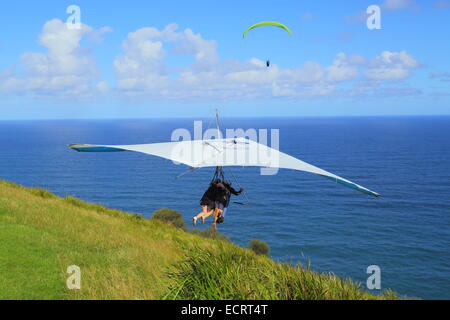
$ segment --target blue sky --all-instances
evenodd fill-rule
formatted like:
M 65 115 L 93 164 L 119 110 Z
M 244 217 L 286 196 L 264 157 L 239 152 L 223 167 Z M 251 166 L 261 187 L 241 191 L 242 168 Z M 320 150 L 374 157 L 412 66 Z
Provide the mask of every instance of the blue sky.
M 209 116 L 216 107 L 226 116 L 314 116 L 450 114 L 450 68 L 449 53 L 450 1 L 389 0 L 371 1 L 353 0 L 319 1 L 180 1 L 44 1 L 32 2 L 20 0 L 3 5 L 0 16 L 0 119 L 187 117 Z M 381 30 L 369 30 L 366 25 L 365 9 L 373 3 L 381 7 Z M 294 32 L 292 37 L 279 28 L 263 27 L 250 31 L 245 40 L 241 34 L 249 25 L 266 20 L 283 22 Z M 66 29 L 67 7 L 73 4 L 80 7 L 82 28 L 76 31 Z M 263 66 L 267 58 L 273 63 L 269 69 Z

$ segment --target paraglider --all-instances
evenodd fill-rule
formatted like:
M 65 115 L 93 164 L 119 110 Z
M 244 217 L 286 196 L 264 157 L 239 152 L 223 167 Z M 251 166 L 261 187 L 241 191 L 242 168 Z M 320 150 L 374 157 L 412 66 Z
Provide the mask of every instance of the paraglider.
M 257 23 L 247 28 L 243 34 L 243 38 L 245 38 L 248 32 L 253 29 L 258 27 L 265 26 L 272 26 L 280 28 L 286 31 L 287 32 L 292 36 L 292 32 L 288 27 L 281 23 L 272 21 L 267 21 L 263 22 Z M 270 60 L 266 60 L 266 67 L 269 68 L 270 66 Z
M 281 23 L 272 21 L 267 21 L 263 22 L 257 23 L 251 26 L 244 32 L 243 37 L 244 38 L 245 38 L 247 33 L 251 30 L 258 27 L 265 26 L 273 26 L 281 28 L 288 32 L 292 37 L 292 33 L 291 31 L 288 27 Z

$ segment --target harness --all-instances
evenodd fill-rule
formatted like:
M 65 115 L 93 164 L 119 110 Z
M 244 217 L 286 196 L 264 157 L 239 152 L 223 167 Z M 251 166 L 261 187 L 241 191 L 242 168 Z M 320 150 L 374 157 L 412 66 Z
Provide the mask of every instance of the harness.
M 221 167 L 217 166 L 214 173 L 211 183 L 217 180 L 221 182 L 225 182 L 225 176 L 223 171 L 223 167 Z M 243 194 L 246 200 L 246 202 L 233 201 L 233 203 L 240 205 L 247 205 L 251 204 L 244 190 Z M 237 185 L 241 188 L 241 186 L 233 173 L 230 168 L 229 172 L 232 174 L 232 175 Z M 228 197 L 227 203 L 225 208 L 227 208 L 230 202 L 231 197 L 232 196 Z
M 223 170 L 223 168 L 218 166 L 217 168 L 216 166 L 215 172 L 211 181 L 211 183 L 215 181 L 216 180 L 221 180 L 219 181 L 224 182 L 225 180 Z

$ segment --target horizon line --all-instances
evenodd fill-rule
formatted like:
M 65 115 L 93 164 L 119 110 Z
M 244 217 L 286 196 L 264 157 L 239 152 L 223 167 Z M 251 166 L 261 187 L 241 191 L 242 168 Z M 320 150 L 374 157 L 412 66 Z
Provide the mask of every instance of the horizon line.
M 316 115 L 276 116 L 267 115 L 265 116 L 221 116 L 220 119 L 283 119 L 322 118 L 383 118 L 416 117 L 414 118 L 423 117 L 450 117 L 450 114 L 393 114 L 391 115 Z M 185 116 L 173 117 L 169 116 L 165 117 L 161 116 L 155 116 L 153 117 L 122 117 L 100 118 L 10 118 L 0 119 L 0 121 L 72 121 L 78 121 L 83 120 L 87 121 L 112 120 L 165 120 L 188 119 L 209 119 L 209 116 L 200 116 L 196 117 L 192 116 Z

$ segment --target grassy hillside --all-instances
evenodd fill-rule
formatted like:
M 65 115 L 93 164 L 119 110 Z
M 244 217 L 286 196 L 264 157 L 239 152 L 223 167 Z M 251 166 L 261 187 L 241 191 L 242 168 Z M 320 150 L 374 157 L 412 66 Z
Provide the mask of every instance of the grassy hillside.
M 126 213 L 81 201 L 72 197 L 60 198 L 45 190 L 34 188 L 26 188 L 0 180 L 0 299 L 356 299 L 395 298 L 394 294 L 387 292 L 381 297 L 376 297 L 362 291 L 352 281 L 344 281 L 334 276 L 319 274 L 297 267 L 278 264 L 266 257 L 256 255 L 252 252 L 225 241 L 207 239 L 180 230 L 154 219 L 143 219 L 140 215 Z M 67 268 L 70 264 L 81 267 L 81 290 L 68 290 L 66 286 Z

